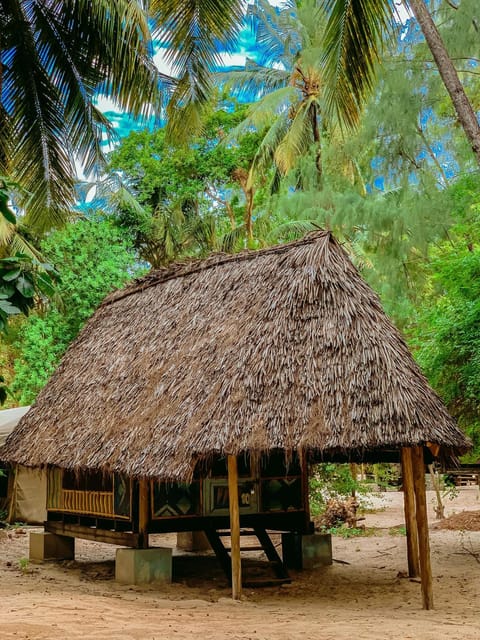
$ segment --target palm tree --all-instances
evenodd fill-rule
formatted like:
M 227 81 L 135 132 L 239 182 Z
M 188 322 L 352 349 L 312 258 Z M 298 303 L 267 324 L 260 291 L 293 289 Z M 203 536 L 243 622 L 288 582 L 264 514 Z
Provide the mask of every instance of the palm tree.
M 241 21 L 242 1 L 237 0 L 103 0 L 0 0 L 0 173 L 19 183 L 18 202 L 26 212 L 25 223 L 41 232 L 64 221 L 74 198 L 75 163 L 79 162 L 87 174 L 103 162 L 102 141 L 114 133 L 111 124 L 93 104 L 93 98 L 99 92 L 113 98 L 119 107 L 138 117 L 158 113 L 164 104 L 165 93 L 174 89 L 170 111 L 182 105 L 191 125 L 204 105 L 211 84 L 209 70 L 219 58 L 215 46 L 220 42 L 225 47 L 231 43 Z M 154 33 L 168 48 L 167 55 L 178 79 L 174 80 L 159 73 L 152 60 L 152 35 L 149 28 L 150 20 L 156 25 Z
M 194 133 L 198 133 L 202 128 L 202 124 L 213 86 L 212 75 L 214 68 L 222 64 L 221 51 L 232 52 L 244 19 L 246 3 L 242 0 L 150 0 L 150 12 L 154 22 L 153 32 L 164 48 L 166 62 L 171 65 L 175 79 L 175 89 L 167 108 L 169 136 L 176 143 L 185 141 Z
M 392 3 L 388 0 L 320 0 L 320 4 L 328 16 L 326 31 L 325 52 L 323 57 L 326 84 L 328 88 L 327 103 L 338 103 L 344 100 L 351 102 L 350 91 L 359 104 L 372 86 L 375 70 L 375 65 L 379 58 L 382 39 L 392 20 Z M 458 119 L 463 128 L 478 162 L 480 165 L 480 125 L 457 74 L 455 69 L 424 0 L 408 0 L 408 4 L 419 24 L 456 111 Z
M 89 2 L 85 0 L 53 0 L 41 1 L 3 0 L 0 4 L 0 174 L 6 174 L 18 181 L 23 189 L 19 200 L 27 212 L 28 224 L 41 231 L 53 225 L 62 223 L 73 200 L 73 183 L 76 159 L 90 172 L 102 158 L 102 136 L 112 134 L 111 125 L 92 103 L 95 92 L 99 90 L 114 97 L 119 105 L 137 115 L 146 114 L 149 105 L 159 108 L 161 100 L 159 75 L 148 54 L 150 36 L 145 8 L 138 2 L 119 1 Z
M 266 0 L 258 0 L 250 7 L 250 14 L 256 33 L 256 41 L 262 54 L 260 64 L 248 59 L 245 69 L 217 74 L 217 80 L 225 83 L 236 93 L 260 99 L 251 105 L 246 119 L 229 135 L 231 139 L 254 128 L 266 132 L 255 158 L 250 178 L 251 184 L 253 172 L 273 160 L 279 174 L 284 175 L 294 167 L 300 158 L 313 147 L 319 185 L 322 177 L 322 160 L 321 133 L 329 121 L 329 114 L 325 112 L 323 100 L 323 81 L 320 52 L 323 32 L 322 17 L 315 0 L 287 3 L 278 11 L 271 7 Z

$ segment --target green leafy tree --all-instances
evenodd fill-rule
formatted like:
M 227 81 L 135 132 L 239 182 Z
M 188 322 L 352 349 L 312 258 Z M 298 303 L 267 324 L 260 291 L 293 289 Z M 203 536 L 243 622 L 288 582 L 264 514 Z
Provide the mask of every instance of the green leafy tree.
M 419 361 L 433 385 L 443 398 L 451 411 L 472 438 L 475 445 L 473 455 L 476 459 L 480 454 L 480 196 L 480 185 L 478 177 L 468 176 L 454 185 L 450 193 L 458 223 L 451 228 L 448 240 L 430 249 L 430 260 L 425 266 L 427 275 L 423 295 L 423 304 L 411 329 L 411 341 Z
M 212 110 L 204 123 L 204 134 L 193 139 L 189 145 L 180 147 L 171 144 L 164 130 L 135 132 L 129 135 L 111 155 L 109 184 L 115 183 L 111 200 L 116 220 L 130 236 L 141 257 L 156 268 L 181 255 L 201 255 L 214 250 L 232 250 L 250 241 L 253 236 L 252 221 L 255 193 L 247 187 L 246 180 L 259 140 L 259 134 L 250 131 L 235 145 L 220 144 L 231 128 L 243 118 L 246 107 L 233 104 L 233 108 Z
M 31 314 L 21 328 L 16 346 L 18 356 L 15 365 L 15 377 L 12 390 L 18 394 L 18 400 L 25 405 L 31 402 L 56 368 L 63 353 L 106 294 L 112 290 L 121 286 L 139 271 L 132 252 L 119 232 L 109 221 L 92 219 L 78 221 L 50 234 L 43 242 L 41 248 L 43 255 L 62 272 L 56 299 L 47 304 L 44 309 Z
M 327 104 L 362 104 L 367 94 L 371 92 L 377 67 L 386 33 L 392 29 L 393 17 L 392 3 L 388 0 L 321 0 L 320 4 L 328 16 L 323 57 L 326 84 L 328 91 L 326 96 Z M 475 113 L 462 85 L 456 69 L 424 0 L 408 0 L 408 4 L 420 27 L 433 57 L 435 63 L 478 164 L 480 164 L 480 126 Z M 353 109 L 351 123 L 355 124 L 357 112 Z M 476 21 L 470 21 L 470 28 L 475 29 Z M 447 3 L 452 6 L 458 10 L 454 3 Z
M 256 95 L 259 99 L 251 105 L 245 119 L 231 134 L 231 138 L 239 137 L 253 128 L 264 134 L 256 156 L 249 179 L 252 184 L 254 180 L 253 172 L 262 172 L 269 163 L 273 162 L 278 171 L 277 178 L 288 173 L 313 146 L 318 184 L 322 178 L 322 132 L 332 128 L 332 112 L 325 109 L 324 94 L 325 89 L 321 60 L 322 43 L 324 31 L 324 16 L 315 0 L 288 3 L 279 10 L 275 9 L 265 0 L 257 0 L 249 9 L 256 36 L 256 41 L 263 64 L 248 60 L 244 70 L 237 70 L 216 75 L 218 81 L 224 83 L 240 95 Z
M 114 129 L 92 102 L 98 92 L 110 96 L 120 107 L 136 116 L 149 116 L 165 107 L 165 92 L 172 98 L 169 108 L 172 135 L 179 137 L 199 127 L 203 111 L 210 97 L 212 67 L 220 63 L 220 48 L 231 48 L 241 25 L 244 8 L 242 0 L 182 0 L 106 0 L 99 2 L 80 0 L 16 0 L 0 3 L 0 172 L 19 182 L 24 189 L 18 201 L 27 210 L 27 225 L 41 231 L 64 223 L 74 198 L 75 159 L 80 161 L 87 174 L 103 163 L 102 140 L 106 132 L 111 138 Z M 159 73 L 152 59 L 152 35 L 165 46 L 165 57 L 172 66 L 175 79 Z

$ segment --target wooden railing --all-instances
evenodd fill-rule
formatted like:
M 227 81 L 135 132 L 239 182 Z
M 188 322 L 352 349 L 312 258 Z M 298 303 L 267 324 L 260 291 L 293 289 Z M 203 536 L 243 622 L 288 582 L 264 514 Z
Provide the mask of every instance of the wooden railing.
M 61 510 L 73 513 L 91 514 L 101 516 L 114 516 L 114 509 L 113 492 L 89 491 L 69 490 L 63 489 L 61 493 Z

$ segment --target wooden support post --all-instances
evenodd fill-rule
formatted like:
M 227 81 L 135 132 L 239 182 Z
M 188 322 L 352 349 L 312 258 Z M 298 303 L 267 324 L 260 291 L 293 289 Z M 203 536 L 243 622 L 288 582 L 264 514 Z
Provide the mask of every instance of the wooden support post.
M 420 576 L 420 571 L 418 549 L 418 541 L 417 526 L 415 516 L 415 497 L 413 477 L 412 458 L 412 449 L 404 447 L 401 451 L 402 477 L 403 481 L 404 503 L 405 523 L 406 527 L 407 547 L 408 573 L 410 578 L 416 578 Z
M 426 496 L 425 481 L 425 468 L 423 452 L 423 446 L 412 447 L 412 456 L 414 485 L 416 509 L 416 517 L 418 536 L 418 541 L 423 608 L 427 610 L 433 609 L 432 573 L 431 571 L 429 539 Z
M 309 490 L 309 477 L 308 472 L 309 470 L 308 465 L 307 454 L 305 450 L 301 450 L 299 453 L 300 462 L 302 478 L 302 495 L 303 507 L 305 515 L 304 520 L 304 533 L 311 533 L 312 531 L 313 524 L 311 524 L 310 513 Z
M 228 455 L 228 477 L 229 499 L 230 524 L 231 538 L 231 555 L 232 577 L 232 599 L 237 600 L 241 599 L 242 589 L 241 567 L 240 546 L 240 523 L 239 508 L 238 485 L 238 473 L 237 460 L 236 456 Z
M 350 472 L 352 479 L 354 483 L 354 486 L 351 493 L 351 496 L 355 498 L 356 496 L 356 490 L 355 488 L 357 480 L 358 473 L 357 464 L 355 463 L 350 463 Z
M 138 511 L 139 523 L 139 548 L 147 549 L 149 545 L 148 540 L 148 528 L 150 512 L 149 503 L 149 481 L 142 477 L 139 481 L 139 493 L 138 491 L 139 499 Z

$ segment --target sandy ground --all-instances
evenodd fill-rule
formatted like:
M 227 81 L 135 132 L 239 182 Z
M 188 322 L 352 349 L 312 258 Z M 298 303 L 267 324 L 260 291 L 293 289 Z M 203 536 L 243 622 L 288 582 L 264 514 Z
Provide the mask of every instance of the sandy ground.
M 142 588 L 119 585 L 113 580 L 115 547 L 91 542 L 77 541 L 76 561 L 33 565 L 22 559 L 28 556 L 28 533 L 4 533 L 0 539 L 0 639 L 61 640 L 91 639 L 114 640 L 187 640 L 302 640 L 421 639 L 478 640 L 480 636 L 479 598 L 480 594 L 480 531 L 454 531 L 435 528 L 432 507 L 430 517 L 435 610 L 426 612 L 421 609 L 420 585 L 405 578 L 406 562 L 405 537 L 394 528 L 403 525 L 402 494 L 388 493 L 374 500 L 378 511 L 366 515 L 365 526 L 375 528 L 374 535 L 344 539 L 336 536 L 332 542 L 335 561 L 331 567 L 294 574 L 292 585 L 253 590 L 247 588 L 242 602 L 233 602 L 224 578 L 211 557 L 174 557 L 174 582 L 166 587 Z M 447 503 L 447 514 L 480 509 L 478 487 L 463 488 L 455 500 Z M 175 545 L 175 537 L 168 535 L 155 543 Z

